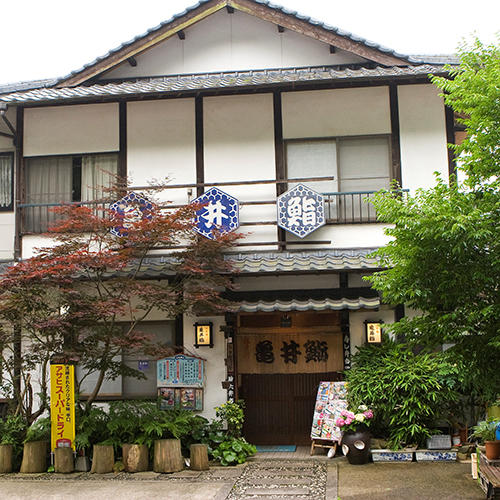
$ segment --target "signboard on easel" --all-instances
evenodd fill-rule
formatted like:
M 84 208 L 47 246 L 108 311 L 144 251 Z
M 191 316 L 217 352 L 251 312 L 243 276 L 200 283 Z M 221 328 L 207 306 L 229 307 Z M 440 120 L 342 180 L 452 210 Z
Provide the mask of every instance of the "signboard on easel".
M 347 408 L 347 387 L 346 382 L 320 382 L 317 395 L 311 431 L 311 435 L 312 443 L 311 452 L 317 447 L 321 447 L 336 448 L 336 444 L 341 442 L 342 432 L 335 424 L 335 422 L 341 415 L 341 411 Z M 317 444 L 316 441 L 330 442 L 332 445 Z

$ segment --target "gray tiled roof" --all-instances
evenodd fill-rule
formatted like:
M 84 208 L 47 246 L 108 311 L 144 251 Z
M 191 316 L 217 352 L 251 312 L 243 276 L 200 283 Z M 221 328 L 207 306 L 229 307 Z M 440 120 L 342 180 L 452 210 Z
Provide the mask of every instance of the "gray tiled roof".
M 121 82 L 99 84 L 69 88 L 43 88 L 11 93 L 0 95 L 0 100 L 9 103 L 46 103 L 64 101 L 100 100 L 112 97 L 135 96 L 144 97 L 148 95 L 176 93 L 212 89 L 233 89 L 248 87 L 332 81 L 393 78 L 424 77 L 429 74 L 438 74 L 446 72 L 443 66 L 425 65 L 397 67 L 378 66 L 374 68 L 361 67 L 357 68 L 337 68 L 326 66 L 318 67 L 217 73 L 129 80 Z
M 234 268 L 241 274 L 252 273 L 267 273 L 318 271 L 363 270 L 368 270 L 380 269 L 381 265 L 377 259 L 368 256 L 374 249 L 364 249 L 366 250 L 336 251 L 294 252 L 287 252 L 260 254 L 244 254 L 232 255 L 227 257 L 232 263 Z
M 314 299 L 298 300 L 295 299 L 287 301 L 280 300 L 268 301 L 264 301 L 260 300 L 255 302 L 243 301 L 239 302 L 234 308 L 235 311 L 246 312 L 267 312 L 278 311 L 282 312 L 293 311 L 301 311 L 312 310 L 317 311 L 350 309 L 348 310 L 369 309 L 376 309 L 381 306 L 381 301 L 379 297 L 358 297 L 360 298 L 349 299 L 345 298 L 337 299 L 326 298 L 318 300 Z
M 51 79 L 37 80 L 29 81 L 25 81 L 2 84 L 0 84 L 0 94 L 7 93 L 29 90 L 36 89 L 53 86 L 57 81 L 57 79 L 53 78 Z
M 375 49 L 392 56 L 410 61 L 409 56 L 398 53 L 392 49 L 383 46 L 347 31 L 334 27 L 292 10 L 290 10 L 266 0 L 252 0 L 257 3 L 268 7 L 272 9 L 306 22 L 314 26 L 319 27 L 340 36 L 346 37 L 355 42 L 361 43 L 370 48 Z M 193 6 L 187 8 L 182 12 L 175 15 L 169 19 L 152 28 L 102 55 L 80 68 L 59 79 L 59 82 L 66 80 L 74 76 L 90 67 L 100 63 L 107 58 L 147 36 L 182 17 L 211 0 L 201 0 Z

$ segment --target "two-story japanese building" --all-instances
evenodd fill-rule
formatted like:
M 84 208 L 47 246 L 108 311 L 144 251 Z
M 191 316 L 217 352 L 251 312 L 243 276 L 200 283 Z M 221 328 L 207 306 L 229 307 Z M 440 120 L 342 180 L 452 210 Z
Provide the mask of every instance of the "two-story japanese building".
M 370 252 L 388 242 L 369 197 L 395 180 L 407 191 L 433 186 L 435 170 L 447 177 L 454 165 L 446 145 L 454 139 L 454 119 L 429 80 L 429 74 L 445 74 L 445 59 L 434 56 L 410 57 L 276 6 L 265 0 L 201 0 L 198 4 L 66 76 L 58 79 L 0 86 L 0 258 L 4 264 L 33 255 L 34 249 L 49 240 L 44 234 L 53 217 L 48 207 L 62 202 L 90 202 L 96 195 L 96 188 L 110 182 L 104 171 L 131 178 L 130 190 L 140 190 L 150 179 L 168 176 L 171 185 L 161 195 L 174 205 L 185 204 L 215 187 L 239 203 L 208 203 L 204 217 L 207 226 L 229 222 L 245 235 L 227 258 L 234 262 L 236 290 L 226 294 L 237 303 L 237 311 L 225 316 L 168 318 L 156 314 L 143 326 L 160 340 L 205 358 L 204 414 L 211 417 L 214 407 L 233 397 L 246 399 L 246 437 L 258 444 L 307 443 L 318 381 L 335 380 L 349 367 L 351 353 L 366 340 L 365 320 L 392 322 L 404 315 L 404 307 L 390 308 L 362 277 L 380 268 Z M 146 381 L 121 377 L 105 383 L 100 398 L 156 396 L 156 364 L 151 358 L 125 360 L 146 374 Z M 214 346 L 194 348 L 194 323 L 213 323 Z M 161 271 L 161 252 L 150 259 L 150 275 Z

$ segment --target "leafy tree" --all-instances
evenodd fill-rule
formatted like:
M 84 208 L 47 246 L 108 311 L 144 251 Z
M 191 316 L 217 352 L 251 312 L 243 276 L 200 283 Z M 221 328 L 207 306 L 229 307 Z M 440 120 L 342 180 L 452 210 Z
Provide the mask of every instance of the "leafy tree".
M 407 317 L 390 327 L 395 334 L 432 349 L 444 343 L 454 344 L 450 351 L 465 374 L 464 392 L 470 396 L 472 404 L 485 405 L 496 400 L 500 391 L 500 371 L 497 366 L 500 355 L 500 230 L 499 150 L 500 138 L 500 50 L 498 45 L 485 46 L 476 39 L 472 47 L 462 46 L 460 50 L 461 65 L 456 68 L 449 68 L 450 78 L 433 77 L 433 82 L 442 89 L 445 102 L 458 114 L 466 129 L 467 137 L 460 145 L 452 146 L 458 158 L 459 178 L 465 177 L 459 184 L 453 177 L 448 184 L 438 176 L 436 187 L 426 190 L 417 190 L 413 196 L 402 196 L 396 191 L 379 193 L 374 202 L 380 221 L 391 224 L 386 233 L 394 239 L 389 244 L 376 252 L 387 268 L 369 278 L 375 288 L 382 293 L 385 301 L 393 305 L 404 304 L 421 313 L 415 317 Z
M 135 209 L 142 212 L 142 217 L 126 218 L 118 212 L 109 210 L 103 202 L 89 207 L 75 204 L 55 208 L 60 221 L 50 230 L 57 244 L 37 250 L 37 255 L 10 268 L 0 279 L 0 352 L 11 382 L 18 376 L 22 378 L 22 384 L 11 384 L 9 388 L 17 405 L 16 412 L 25 415 L 29 424 L 47 408 L 47 367 L 51 361 L 78 363 L 83 373 L 79 385 L 92 373 L 97 373 L 97 381 L 85 404 L 87 412 L 98 395 L 105 379 L 114 379 L 119 376 L 145 377 L 142 373 L 126 365 L 122 360 L 122 352 L 140 352 L 160 357 L 174 353 L 174 347 L 155 344 L 149 336 L 140 330 L 140 324 L 155 311 L 160 311 L 165 318 L 173 318 L 187 311 L 210 312 L 224 310 L 226 305 L 218 291 L 230 286 L 229 277 L 230 266 L 222 254 L 239 235 L 235 234 L 216 234 L 214 240 L 199 237 L 193 230 L 195 211 L 200 207 L 191 205 L 175 210 L 166 210 L 154 203 L 148 210 L 138 204 Z M 146 279 L 151 251 L 166 248 L 168 253 L 162 260 L 160 280 Z M 30 373 L 39 370 L 40 388 L 40 405 L 34 410 Z M 16 367 L 15 350 L 21 339 L 23 345 L 22 363 Z M 116 236 L 110 229 L 123 227 L 122 235 Z M 109 194 L 115 198 L 124 192 Z

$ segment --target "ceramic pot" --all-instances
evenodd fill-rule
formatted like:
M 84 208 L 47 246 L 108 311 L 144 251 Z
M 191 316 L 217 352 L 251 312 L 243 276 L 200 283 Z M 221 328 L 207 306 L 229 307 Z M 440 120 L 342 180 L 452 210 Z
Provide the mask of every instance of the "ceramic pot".
M 368 463 L 369 459 L 369 454 L 371 439 L 369 431 L 366 429 L 359 429 L 356 431 L 345 431 L 342 437 L 342 450 L 347 459 L 350 464 L 359 465 Z
M 486 457 L 490 460 L 495 460 L 500 459 L 500 440 L 495 440 L 497 441 L 485 441 L 485 449 Z

